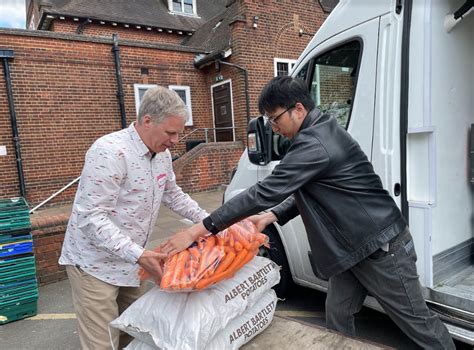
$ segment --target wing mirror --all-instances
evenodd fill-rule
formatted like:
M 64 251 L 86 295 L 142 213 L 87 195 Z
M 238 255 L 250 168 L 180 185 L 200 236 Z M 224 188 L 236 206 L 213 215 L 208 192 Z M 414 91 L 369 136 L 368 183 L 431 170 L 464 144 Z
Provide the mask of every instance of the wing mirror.
M 257 118 L 251 119 L 248 125 L 247 132 L 247 147 L 249 159 L 251 163 L 258 165 L 264 165 L 268 164 L 271 160 L 271 136 L 272 132 L 271 128 L 267 122 L 266 124 L 264 118 L 261 116 Z

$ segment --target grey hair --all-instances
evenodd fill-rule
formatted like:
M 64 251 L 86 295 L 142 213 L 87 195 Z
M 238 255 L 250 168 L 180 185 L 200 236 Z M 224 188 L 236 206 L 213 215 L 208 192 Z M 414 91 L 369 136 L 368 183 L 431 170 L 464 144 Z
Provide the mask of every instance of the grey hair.
M 164 119 L 171 116 L 181 116 L 186 122 L 188 118 L 188 110 L 184 102 L 176 92 L 162 86 L 157 86 L 147 90 L 142 99 L 138 114 L 138 122 L 141 123 L 145 115 L 149 115 L 156 124 L 163 122 Z

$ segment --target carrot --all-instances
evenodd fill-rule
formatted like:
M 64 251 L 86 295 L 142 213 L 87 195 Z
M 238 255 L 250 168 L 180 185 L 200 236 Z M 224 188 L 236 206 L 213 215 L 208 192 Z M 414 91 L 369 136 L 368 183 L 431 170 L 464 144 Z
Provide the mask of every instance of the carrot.
M 225 271 L 231 264 L 235 258 L 236 256 L 234 252 L 229 252 L 229 253 L 225 255 L 221 262 L 219 264 L 217 268 L 214 273 L 217 274 L 218 274 Z
M 211 236 L 207 236 L 205 240 L 204 244 L 207 249 L 210 249 L 216 245 L 216 241 L 213 235 Z
M 193 248 L 188 248 L 188 250 L 195 261 L 198 261 L 200 257 L 201 254 L 200 253 L 199 249 L 196 247 L 191 247 Z
M 239 264 L 237 265 L 236 270 L 237 271 L 239 270 L 246 264 L 255 257 L 255 253 L 251 252 L 250 250 L 247 254 Z
M 166 261 L 165 266 L 164 272 L 160 285 L 160 287 L 164 289 L 169 288 L 171 282 L 175 271 L 175 268 L 178 256 L 177 253 L 170 258 Z
M 228 267 L 226 271 L 232 271 L 235 273 L 237 270 L 237 268 L 242 261 L 244 260 L 248 253 L 248 250 L 244 249 L 242 249 L 236 256 L 232 262 Z
M 233 276 L 233 271 L 225 270 L 227 271 L 222 272 L 218 274 L 214 274 L 214 275 L 208 278 L 204 278 L 199 281 L 195 286 L 195 289 L 203 289 L 215 283 Z
M 235 248 L 235 250 L 239 251 L 243 249 L 243 245 L 239 242 L 236 242 L 234 246 Z
M 236 229 L 232 230 L 235 241 L 241 244 L 247 250 L 249 250 L 250 246 L 250 245 L 247 239 Z
M 178 256 L 175 267 L 173 272 L 173 276 L 171 282 L 171 287 L 174 289 L 178 287 L 180 282 L 184 277 L 185 264 L 186 262 L 189 258 L 189 254 L 190 254 L 188 250 L 184 250 L 177 254 Z

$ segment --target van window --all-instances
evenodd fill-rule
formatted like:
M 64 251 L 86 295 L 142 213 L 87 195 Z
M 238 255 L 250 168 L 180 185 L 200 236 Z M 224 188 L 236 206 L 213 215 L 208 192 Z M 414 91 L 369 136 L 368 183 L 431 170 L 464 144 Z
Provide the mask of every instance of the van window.
M 357 41 L 352 41 L 322 54 L 315 59 L 310 88 L 311 95 L 317 106 L 321 111 L 326 112 L 334 116 L 343 127 L 347 128 L 355 91 L 357 76 L 357 68 L 359 60 L 361 48 L 361 44 Z

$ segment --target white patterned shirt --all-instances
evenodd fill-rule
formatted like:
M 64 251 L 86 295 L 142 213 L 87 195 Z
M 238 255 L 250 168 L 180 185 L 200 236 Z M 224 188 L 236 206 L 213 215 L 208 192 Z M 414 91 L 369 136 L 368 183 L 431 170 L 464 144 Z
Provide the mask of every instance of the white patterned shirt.
M 59 263 L 63 265 L 76 265 L 89 274 L 112 285 L 123 286 L 139 286 L 137 260 L 142 254 L 155 225 L 161 203 L 174 212 L 197 223 L 208 215 L 199 205 L 176 184 L 172 164 L 171 153 L 167 150 L 153 156 L 132 124 L 128 128 L 101 137 L 91 146 L 86 155 L 85 162 L 65 236 Z

